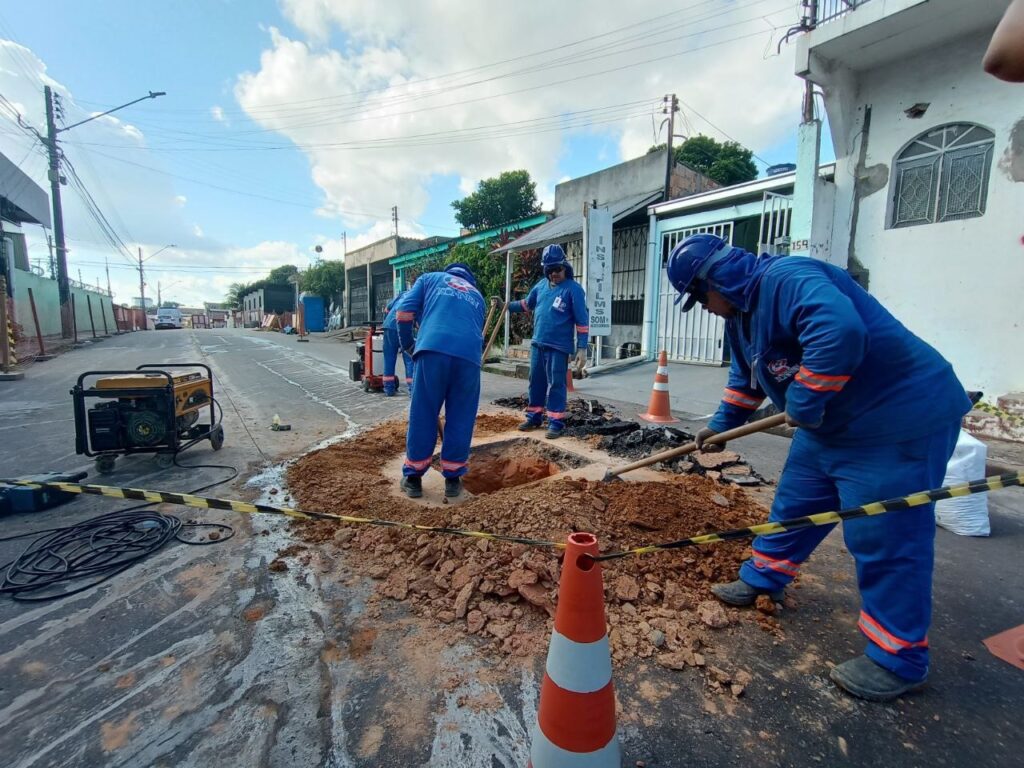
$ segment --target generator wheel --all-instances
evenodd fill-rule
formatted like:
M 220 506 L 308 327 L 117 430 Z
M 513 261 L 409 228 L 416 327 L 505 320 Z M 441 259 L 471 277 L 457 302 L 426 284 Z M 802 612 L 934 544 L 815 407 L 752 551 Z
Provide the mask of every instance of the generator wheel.
M 363 382 L 363 392 L 369 393 L 372 388 L 369 379 L 364 377 Z
M 169 453 L 159 453 L 155 456 L 157 465 L 161 469 L 166 470 L 173 466 L 174 462 L 174 455 Z
M 224 441 L 224 432 L 223 427 L 218 426 L 211 432 L 210 439 L 212 450 L 218 451 L 223 447 Z
M 116 457 L 111 455 L 101 455 L 96 458 L 95 463 L 96 472 L 101 475 L 106 475 L 111 474 L 114 470 L 116 461 Z

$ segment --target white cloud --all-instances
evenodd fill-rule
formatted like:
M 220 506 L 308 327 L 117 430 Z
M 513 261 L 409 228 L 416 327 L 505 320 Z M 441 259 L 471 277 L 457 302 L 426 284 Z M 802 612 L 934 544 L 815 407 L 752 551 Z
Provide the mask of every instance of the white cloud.
M 187 197 L 184 195 L 175 195 L 174 200 L 175 204 L 179 207 L 184 207 L 187 203 Z
M 221 123 L 230 124 L 225 116 L 223 108 L 221 106 L 215 105 L 210 110 L 212 116 L 214 120 Z
M 198 238 L 203 238 L 204 234 L 202 229 L 199 224 L 193 224 L 192 230 L 194 235 Z

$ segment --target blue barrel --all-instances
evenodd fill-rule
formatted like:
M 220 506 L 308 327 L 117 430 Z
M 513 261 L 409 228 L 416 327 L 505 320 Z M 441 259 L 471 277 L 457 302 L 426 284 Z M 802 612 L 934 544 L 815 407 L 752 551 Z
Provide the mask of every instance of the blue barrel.
M 301 298 L 303 305 L 305 321 L 306 332 L 321 332 L 325 331 L 325 304 L 322 297 L 313 295 L 303 295 Z

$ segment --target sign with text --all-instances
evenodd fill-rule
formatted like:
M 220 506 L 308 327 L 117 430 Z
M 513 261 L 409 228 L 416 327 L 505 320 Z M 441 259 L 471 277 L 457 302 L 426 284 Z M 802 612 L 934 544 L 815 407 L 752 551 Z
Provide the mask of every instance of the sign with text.
M 612 276 L 612 216 L 607 208 L 587 208 L 585 215 L 584 237 L 583 242 L 586 271 L 586 288 L 588 308 L 590 317 L 590 337 L 610 335 L 611 326 Z

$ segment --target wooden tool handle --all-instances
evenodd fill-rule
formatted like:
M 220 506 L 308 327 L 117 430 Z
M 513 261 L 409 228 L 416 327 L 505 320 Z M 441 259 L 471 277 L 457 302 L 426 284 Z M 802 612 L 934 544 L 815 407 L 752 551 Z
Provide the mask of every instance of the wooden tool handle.
M 704 441 L 704 445 L 712 445 L 724 443 L 735 439 L 776 427 L 784 425 L 786 417 L 784 413 L 745 424 L 732 430 L 717 434 Z M 637 461 L 609 471 L 606 475 L 606 480 L 628 472 L 660 462 L 689 454 L 696 451 L 697 447 L 695 442 L 690 442 L 682 446 L 645 457 Z

